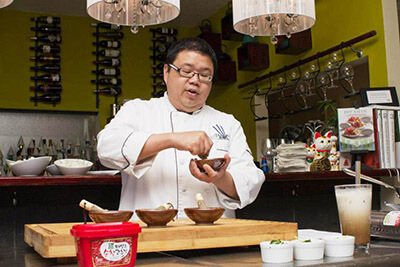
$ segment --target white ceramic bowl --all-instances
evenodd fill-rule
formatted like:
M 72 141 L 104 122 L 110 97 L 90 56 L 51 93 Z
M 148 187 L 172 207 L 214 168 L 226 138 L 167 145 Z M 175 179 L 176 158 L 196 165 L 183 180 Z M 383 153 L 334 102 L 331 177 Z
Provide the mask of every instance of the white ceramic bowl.
M 349 257 L 353 256 L 354 252 L 355 244 L 355 238 L 352 236 L 344 235 L 346 236 L 327 236 L 322 238 L 325 240 L 325 250 L 324 252 L 325 256 L 332 257 Z
M 284 243 L 280 244 L 270 244 L 270 241 L 265 241 L 260 243 L 262 261 L 266 263 L 285 263 L 293 261 L 293 243 L 289 241 L 281 241 Z
M 325 241 L 321 239 L 311 239 L 311 242 L 305 242 L 297 240 L 292 241 L 294 246 L 294 259 L 297 260 L 319 260 L 323 258 L 324 256 L 324 249 Z
M 58 168 L 55 164 L 50 164 L 52 165 L 48 165 L 46 168 L 46 170 L 49 174 L 54 175 L 60 175 L 62 174 Z
M 32 158 L 25 160 L 20 160 L 16 161 L 6 160 L 7 164 L 9 165 L 12 171 L 15 176 L 35 176 L 39 175 L 44 171 L 46 166 L 50 163 L 52 157 L 48 156 L 44 156 L 42 157 Z
M 56 160 L 54 163 L 63 175 L 83 175 L 87 173 L 91 167 L 92 167 L 93 163 L 89 161 L 81 159 L 59 159 L 61 160 Z

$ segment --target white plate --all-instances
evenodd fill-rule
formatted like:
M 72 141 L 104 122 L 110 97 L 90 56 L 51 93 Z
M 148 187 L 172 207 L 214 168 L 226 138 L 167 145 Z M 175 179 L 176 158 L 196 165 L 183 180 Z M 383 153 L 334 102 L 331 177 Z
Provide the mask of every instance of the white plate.
M 99 171 L 91 171 L 87 172 L 87 175 L 114 175 L 120 172 L 119 170 L 101 170 Z

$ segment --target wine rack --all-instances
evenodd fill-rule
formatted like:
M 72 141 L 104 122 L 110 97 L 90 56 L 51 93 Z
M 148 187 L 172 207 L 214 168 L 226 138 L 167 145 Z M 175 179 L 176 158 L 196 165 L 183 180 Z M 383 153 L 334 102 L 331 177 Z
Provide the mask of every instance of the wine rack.
M 60 17 L 42 16 L 32 18 L 31 19 L 36 25 L 30 29 L 36 34 L 29 38 L 34 41 L 34 46 L 29 48 L 34 52 L 34 56 L 30 59 L 34 61 L 34 66 L 29 68 L 35 73 L 31 78 L 35 85 L 29 88 L 34 92 L 34 96 L 30 97 L 30 100 L 33 101 L 36 107 L 39 101 L 52 104 L 54 106 L 61 101 L 61 96 L 62 88 L 61 84 L 60 65 L 61 61 L 60 52 L 61 34 Z
M 166 58 L 167 51 L 169 47 L 173 42 L 177 40 L 176 36 L 179 32 L 175 29 L 171 28 L 157 28 L 153 29 L 149 29 L 152 34 L 152 46 L 148 48 L 152 49 L 152 54 L 150 57 L 152 60 L 152 72 L 151 76 L 152 78 L 152 82 L 153 92 L 151 93 L 152 97 L 162 97 L 166 90 L 166 86 L 163 79 L 163 68 Z
M 95 27 L 95 31 L 92 35 L 97 39 L 92 43 L 95 47 L 95 51 L 92 52 L 96 57 L 93 63 L 96 67 L 92 72 L 95 76 L 95 79 L 90 82 L 96 85 L 94 92 L 96 96 L 96 108 L 99 108 L 100 95 L 102 95 L 114 97 L 114 102 L 116 106 L 118 103 L 118 97 L 121 93 L 121 86 L 122 82 L 119 77 L 121 73 L 119 67 L 121 64 L 121 53 L 120 49 L 121 45 L 121 40 L 124 36 L 121 30 L 121 26 L 107 23 L 92 23 L 91 26 Z

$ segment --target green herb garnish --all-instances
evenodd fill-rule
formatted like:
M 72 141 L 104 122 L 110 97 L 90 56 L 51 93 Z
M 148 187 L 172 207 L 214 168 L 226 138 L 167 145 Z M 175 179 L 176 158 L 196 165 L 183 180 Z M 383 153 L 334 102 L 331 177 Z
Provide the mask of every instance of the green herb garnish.
M 311 240 L 309 239 L 305 240 L 301 241 L 303 242 L 311 242 Z
M 279 240 L 272 240 L 271 239 L 270 244 L 283 244 L 284 242 L 283 243 L 281 239 L 277 239 Z

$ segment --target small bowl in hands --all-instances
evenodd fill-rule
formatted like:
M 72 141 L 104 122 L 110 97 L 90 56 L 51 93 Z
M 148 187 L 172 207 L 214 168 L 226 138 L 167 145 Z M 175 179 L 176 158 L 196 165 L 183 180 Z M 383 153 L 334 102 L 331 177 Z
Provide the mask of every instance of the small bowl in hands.
M 44 157 L 29 158 L 31 159 L 14 161 L 8 160 L 6 159 L 7 164 L 10 166 L 11 170 L 15 176 L 35 176 L 39 175 L 44 172 L 45 168 L 50 162 L 52 158 L 53 157 L 47 156 L 42 156 Z
M 98 223 L 119 222 L 128 222 L 132 216 L 133 215 L 133 211 L 127 211 L 119 210 L 121 211 L 116 211 L 96 212 L 89 212 L 89 216 L 93 222 Z
M 354 236 L 345 235 L 343 236 L 329 236 L 323 237 L 323 240 L 325 240 L 325 248 L 324 252 L 325 256 L 332 257 L 349 257 L 353 256 L 354 252 L 355 244 L 355 240 Z
M 184 211 L 187 216 L 193 221 L 197 224 L 212 224 L 220 218 L 223 214 L 225 210 L 223 208 L 217 207 L 209 207 L 205 209 L 193 208 L 185 208 Z
M 292 241 L 294 246 L 294 259 L 297 260 L 312 260 L 310 261 L 323 259 L 324 255 L 324 251 L 325 241 L 321 239 L 310 239 L 306 241 L 296 240 Z
M 218 171 L 225 163 L 225 158 L 217 158 L 213 159 L 206 159 L 194 160 L 201 172 L 205 172 L 204 168 L 203 170 L 203 165 L 206 164 L 210 166 L 214 171 Z
M 54 163 L 63 175 L 83 175 L 87 173 L 90 169 L 92 167 L 93 163 L 89 161 L 81 159 L 59 159 L 61 160 L 56 160 Z
M 155 227 L 166 226 L 168 222 L 170 222 L 176 215 L 178 211 L 177 209 L 158 210 L 146 209 L 137 209 L 139 210 L 135 210 L 136 214 L 139 218 L 142 221 L 149 227 Z
M 48 173 L 54 176 L 56 175 L 60 175 L 62 174 L 58 168 L 55 164 L 50 164 L 52 165 L 49 165 L 45 168 Z
M 271 245 L 271 241 L 265 241 L 260 243 L 262 261 L 266 263 L 283 263 L 292 262 L 293 260 L 293 243 L 289 241 L 280 241 L 279 245 L 274 243 L 272 244 Z

